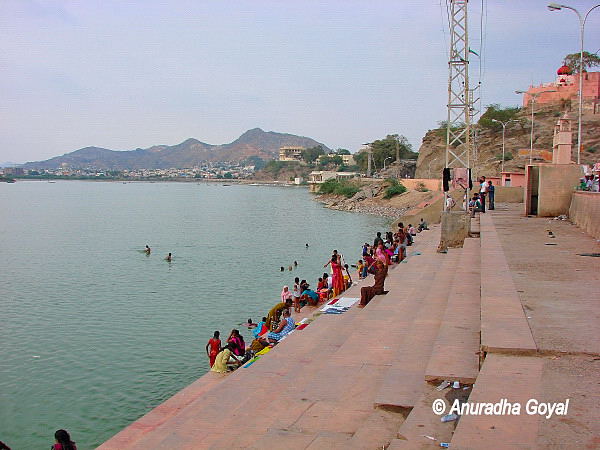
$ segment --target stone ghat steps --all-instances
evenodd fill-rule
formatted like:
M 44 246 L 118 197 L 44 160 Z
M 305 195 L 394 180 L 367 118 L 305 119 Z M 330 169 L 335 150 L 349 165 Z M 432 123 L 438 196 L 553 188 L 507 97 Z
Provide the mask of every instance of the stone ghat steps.
M 519 355 L 488 354 L 484 362 L 480 373 L 469 399 L 469 403 L 497 403 L 503 398 L 512 403 L 519 403 L 523 409 L 529 399 L 540 399 L 543 367 L 543 358 Z M 466 449 L 511 448 L 536 448 L 536 440 L 538 432 L 540 416 L 527 414 L 524 410 L 520 410 L 520 415 L 461 415 L 451 442 L 451 448 Z
M 374 402 L 376 407 L 412 408 L 421 394 L 425 370 L 433 347 L 445 309 L 451 284 L 455 273 L 453 269 L 460 260 L 461 248 L 439 256 L 444 259 L 438 271 L 434 271 L 434 277 L 426 287 L 422 286 L 427 292 L 417 306 L 416 315 L 409 319 L 406 337 L 391 360 L 392 365 L 388 371 Z
M 480 326 L 481 295 L 480 291 L 481 275 L 480 239 L 466 239 L 464 245 L 461 258 L 457 266 L 455 279 L 450 292 L 446 309 L 425 374 L 425 381 L 440 381 L 447 380 L 458 381 L 463 384 L 473 384 L 479 371 Z
M 397 339 L 391 338 L 395 318 L 389 314 L 394 305 L 398 314 L 410 311 L 402 304 L 406 300 L 401 294 L 393 301 L 397 288 L 386 286 L 391 292 L 385 296 L 378 296 L 364 309 L 353 308 L 341 316 L 323 315 L 303 330 L 295 332 L 249 368 L 241 368 L 178 411 L 166 422 L 160 424 L 122 445 L 113 445 L 109 440 L 103 448 L 232 448 L 251 447 L 254 443 L 280 439 L 282 433 L 288 433 L 304 443 L 307 433 L 313 435 L 309 445 L 316 446 L 321 442 L 346 441 L 366 421 L 376 422 L 377 417 L 372 416 L 375 391 L 386 369 L 385 362 L 388 356 L 394 352 Z M 437 270 L 435 260 L 444 258 L 434 253 L 439 235 L 439 230 L 431 232 L 421 243 L 409 248 L 409 252 L 418 251 L 423 255 L 416 255 L 390 272 L 389 281 L 402 276 L 417 285 L 420 276 L 427 276 Z M 347 297 L 360 296 L 360 286 L 354 286 L 342 295 Z M 134 429 L 143 418 L 125 430 Z M 388 306 L 378 305 L 383 300 L 387 300 Z M 306 316 L 303 311 L 296 319 Z M 429 269 L 423 271 L 422 263 Z M 370 279 L 362 284 L 371 284 Z M 278 446 L 272 441 L 269 446 Z
M 537 349 L 518 294 L 515 287 L 508 264 L 492 219 L 492 213 L 480 214 L 481 228 L 481 261 L 494 261 L 494 271 L 488 271 L 481 278 L 481 349 L 486 352 L 520 354 L 534 354 Z

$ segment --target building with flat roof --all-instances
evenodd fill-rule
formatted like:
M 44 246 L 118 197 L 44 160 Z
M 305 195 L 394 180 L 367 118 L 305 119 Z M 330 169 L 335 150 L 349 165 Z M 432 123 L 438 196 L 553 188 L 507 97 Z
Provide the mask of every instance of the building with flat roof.
M 279 148 L 279 161 L 302 161 L 302 151 L 305 150 L 305 147 L 297 146 L 284 146 Z

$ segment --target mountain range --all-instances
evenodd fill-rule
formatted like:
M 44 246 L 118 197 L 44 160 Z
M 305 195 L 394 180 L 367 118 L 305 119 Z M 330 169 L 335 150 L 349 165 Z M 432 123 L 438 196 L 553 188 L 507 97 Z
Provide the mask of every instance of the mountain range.
M 21 166 L 27 169 L 46 169 L 59 168 L 62 164 L 66 164 L 71 168 L 93 168 L 106 170 L 188 168 L 201 165 L 206 162 L 228 161 L 233 162 L 240 162 L 251 156 L 257 156 L 265 160 L 278 158 L 280 146 L 300 146 L 308 148 L 320 145 L 327 151 L 326 146 L 310 138 L 291 134 L 272 132 L 266 132 L 259 128 L 255 128 L 247 131 L 231 143 L 219 145 L 213 145 L 191 138 L 173 146 L 159 145 L 144 149 L 139 148 L 134 150 L 124 151 L 118 151 L 96 147 L 86 147 L 44 161 L 28 162 Z

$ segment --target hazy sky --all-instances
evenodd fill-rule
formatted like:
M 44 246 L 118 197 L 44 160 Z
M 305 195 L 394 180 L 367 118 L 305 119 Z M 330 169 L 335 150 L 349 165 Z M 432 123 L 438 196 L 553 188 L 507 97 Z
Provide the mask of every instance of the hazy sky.
M 446 117 L 448 26 L 446 16 L 446 0 L 361 0 L 272 0 L 115 1 L 105 0 L 56 1 L 1 0 L 0 9 L 0 162 L 42 160 L 90 145 L 122 150 L 161 144 L 176 144 L 191 136 L 212 144 L 229 143 L 250 127 L 309 136 L 334 148 L 341 147 L 356 151 L 362 144 L 395 132 L 406 135 L 417 151 L 424 133 Z M 498 103 L 510 106 L 521 102 L 513 90 L 553 79 L 564 54 L 579 52 L 579 29 L 576 15 L 571 11 L 549 12 L 543 0 L 482 0 L 470 0 L 470 47 L 482 55 L 483 104 Z M 600 7 L 591 13 L 586 24 L 586 51 L 600 50 Z M 598 1 L 569 1 L 569 5 L 585 11 Z M 472 56 L 472 84 L 479 78 L 479 58 Z M 482 8 L 484 28 L 480 32 Z

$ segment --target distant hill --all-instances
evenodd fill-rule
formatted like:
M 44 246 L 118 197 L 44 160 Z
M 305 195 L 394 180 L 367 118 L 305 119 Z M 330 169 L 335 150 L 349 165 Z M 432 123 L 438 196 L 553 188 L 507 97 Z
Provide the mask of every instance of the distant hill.
M 258 156 L 266 160 L 277 158 L 280 146 L 296 146 L 311 147 L 320 145 L 327 150 L 326 146 L 310 138 L 289 134 L 273 132 L 266 132 L 259 128 L 255 128 L 245 132 L 241 136 L 231 143 L 219 145 L 211 145 L 192 138 L 173 146 L 162 145 L 154 146 L 149 148 L 126 151 L 118 151 L 96 147 L 87 147 L 59 156 L 44 161 L 28 162 L 21 166 L 27 169 L 45 169 L 58 168 L 64 163 L 73 168 L 84 168 L 91 167 L 104 170 L 184 168 L 198 166 L 205 162 L 228 161 L 242 161 L 251 156 Z

